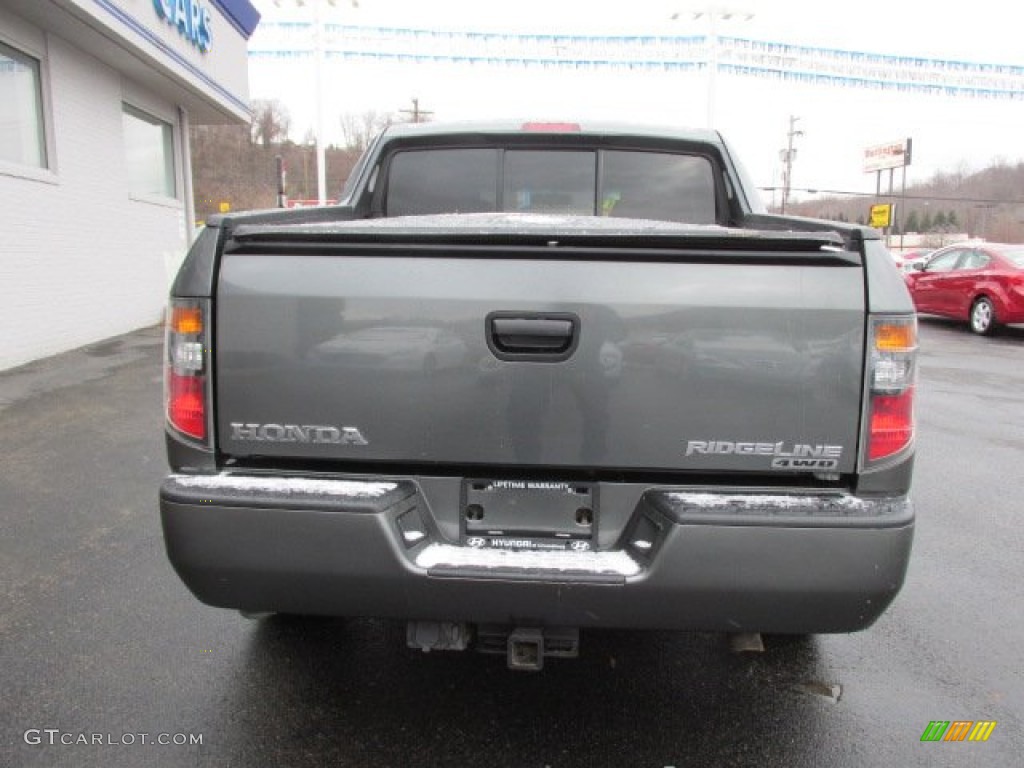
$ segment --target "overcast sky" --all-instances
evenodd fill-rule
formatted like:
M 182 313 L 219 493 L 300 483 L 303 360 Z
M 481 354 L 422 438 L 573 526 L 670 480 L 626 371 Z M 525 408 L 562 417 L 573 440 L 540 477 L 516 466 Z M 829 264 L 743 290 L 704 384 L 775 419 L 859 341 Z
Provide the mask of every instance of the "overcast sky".
M 845 5 L 821 0 L 773 0 L 703 3 L 644 0 L 605 4 L 590 0 L 517 0 L 513 3 L 407 0 L 338 0 L 332 7 L 323 0 L 325 20 L 346 25 L 530 33 L 701 35 L 708 33 L 706 17 L 695 18 L 694 10 L 713 8 L 748 12 L 717 24 L 719 35 L 859 51 L 1024 66 L 1024 9 L 999 0 L 978 0 L 956 6 L 918 0 L 862 1 Z M 915 95 L 790 83 L 720 74 L 716 82 L 715 125 L 733 144 L 761 187 L 781 185 L 779 152 L 785 146 L 790 114 L 800 117 L 793 187 L 869 192 L 874 190 L 875 177 L 862 171 L 863 149 L 869 145 L 913 137 L 915 154 L 907 181 L 923 181 L 938 171 L 973 170 L 997 160 L 1024 161 L 1024 99 L 986 100 Z M 325 71 L 325 132 L 329 141 L 340 141 L 340 114 L 408 110 L 414 97 L 437 119 L 479 119 L 506 117 L 599 119 L 704 126 L 707 114 L 707 77 L 699 73 L 602 70 L 574 71 L 504 67 L 378 63 L 331 60 Z M 249 59 L 251 97 L 281 99 L 292 114 L 292 138 L 300 141 L 315 124 L 313 58 L 253 58 Z M 254 0 L 265 21 L 312 20 L 311 0 L 300 8 L 296 0 Z M 251 41 L 254 49 L 266 44 L 258 28 Z

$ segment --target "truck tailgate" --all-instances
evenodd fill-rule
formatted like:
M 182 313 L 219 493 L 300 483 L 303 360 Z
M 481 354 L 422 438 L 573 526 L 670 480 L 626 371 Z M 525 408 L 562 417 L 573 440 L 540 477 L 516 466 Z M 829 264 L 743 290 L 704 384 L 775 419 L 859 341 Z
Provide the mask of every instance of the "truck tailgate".
M 512 235 L 427 238 L 396 234 L 385 238 L 253 230 L 235 234 L 221 260 L 216 300 L 217 445 L 226 456 L 475 467 L 597 468 L 653 471 L 734 472 L 853 471 L 856 465 L 864 362 L 865 288 L 861 259 L 818 236 L 655 238 L 647 241 L 610 235 L 544 242 Z

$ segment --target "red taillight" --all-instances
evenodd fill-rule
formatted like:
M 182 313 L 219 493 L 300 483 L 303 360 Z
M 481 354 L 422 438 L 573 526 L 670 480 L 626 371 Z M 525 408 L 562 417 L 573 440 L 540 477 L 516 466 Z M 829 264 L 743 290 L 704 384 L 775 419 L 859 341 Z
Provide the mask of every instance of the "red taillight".
M 913 396 L 914 391 L 912 387 L 899 395 L 877 395 L 872 400 L 868 458 L 873 461 L 892 455 L 906 447 L 911 441 L 914 431 Z
M 203 441 L 207 439 L 207 379 L 205 374 L 207 337 L 205 323 L 206 314 L 204 301 L 195 299 L 172 299 L 169 309 L 166 339 L 165 362 L 165 401 L 166 417 L 170 427 L 188 437 Z
M 916 380 L 916 366 L 917 350 L 915 317 L 875 317 L 870 325 L 869 390 L 869 417 L 866 457 L 870 463 L 895 455 L 909 446 L 913 440 L 915 428 L 914 409 L 914 384 Z
M 205 376 L 182 376 L 170 370 L 167 383 L 168 395 L 167 416 L 171 424 L 182 433 L 203 441 L 206 437 L 205 388 Z

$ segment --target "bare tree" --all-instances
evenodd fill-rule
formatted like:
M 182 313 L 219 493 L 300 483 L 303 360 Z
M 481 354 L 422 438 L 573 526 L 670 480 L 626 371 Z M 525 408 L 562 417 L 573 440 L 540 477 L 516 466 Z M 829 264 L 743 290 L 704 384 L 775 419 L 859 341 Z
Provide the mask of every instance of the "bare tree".
M 275 143 L 279 143 L 287 138 L 290 125 L 290 116 L 287 109 L 279 100 L 256 100 L 252 102 L 252 111 L 251 134 L 253 143 L 257 143 L 266 148 Z
M 390 113 L 379 113 L 371 110 L 358 115 L 347 113 L 341 116 L 340 121 L 345 143 L 345 149 L 360 153 L 365 149 L 376 134 L 393 124 L 395 120 L 394 115 Z

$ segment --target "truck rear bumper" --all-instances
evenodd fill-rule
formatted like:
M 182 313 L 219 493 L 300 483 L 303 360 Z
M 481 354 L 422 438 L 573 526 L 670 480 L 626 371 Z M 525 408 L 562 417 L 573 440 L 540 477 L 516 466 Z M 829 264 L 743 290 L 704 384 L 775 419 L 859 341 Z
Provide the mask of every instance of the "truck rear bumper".
M 443 538 L 413 480 L 377 482 L 219 476 L 168 477 L 160 491 L 160 506 L 168 556 L 181 578 L 199 599 L 211 605 L 245 610 L 537 626 L 608 627 L 740 632 L 818 633 L 855 631 L 873 624 L 902 586 L 912 543 L 914 512 L 908 497 L 869 500 L 838 493 L 707 492 L 701 489 L 653 488 L 644 493 L 613 550 L 598 552 L 513 552 L 475 549 Z

